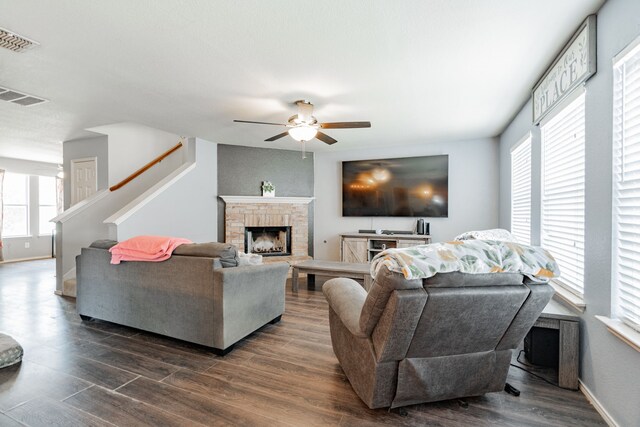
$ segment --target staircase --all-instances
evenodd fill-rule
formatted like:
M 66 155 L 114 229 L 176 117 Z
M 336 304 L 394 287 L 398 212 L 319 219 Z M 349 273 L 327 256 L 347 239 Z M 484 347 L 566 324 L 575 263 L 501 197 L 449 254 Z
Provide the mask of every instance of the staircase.
M 186 142 L 181 158 L 155 166 L 182 147 L 182 143 L 168 151 L 109 189 L 102 190 L 72 207 L 51 221 L 56 222 L 56 254 L 56 293 L 72 297 L 76 296 L 75 259 L 81 249 L 100 239 L 124 240 L 135 235 L 147 234 L 180 236 L 196 241 L 217 241 L 217 144 L 193 138 Z

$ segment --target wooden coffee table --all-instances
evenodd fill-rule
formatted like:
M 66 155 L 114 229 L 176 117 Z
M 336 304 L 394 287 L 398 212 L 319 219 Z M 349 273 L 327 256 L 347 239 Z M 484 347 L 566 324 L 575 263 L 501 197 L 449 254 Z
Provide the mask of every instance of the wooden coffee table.
M 307 273 L 307 286 L 315 286 L 315 275 L 334 277 L 343 277 L 363 280 L 365 290 L 369 290 L 373 280 L 370 274 L 370 264 L 360 263 L 350 263 L 330 261 L 308 260 L 292 266 L 292 292 L 298 292 L 298 279 L 299 273 Z

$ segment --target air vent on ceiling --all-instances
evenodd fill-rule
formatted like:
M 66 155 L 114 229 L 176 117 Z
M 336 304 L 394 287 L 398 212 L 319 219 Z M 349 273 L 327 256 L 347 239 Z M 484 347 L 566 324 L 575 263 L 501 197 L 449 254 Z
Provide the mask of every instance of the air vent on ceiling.
M 22 36 L 16 34 L 4 28 L 0 28 L 0 47 L 6 48 L 15 52 L 23 52 L 35 46 L 39 45 L 39 43 Z
M 0 87 L 0 100 L 14 103 L 19 105 L 26 106 L 31 106 L 43 103 L 48 100 L 30 95 L 6 88 Z

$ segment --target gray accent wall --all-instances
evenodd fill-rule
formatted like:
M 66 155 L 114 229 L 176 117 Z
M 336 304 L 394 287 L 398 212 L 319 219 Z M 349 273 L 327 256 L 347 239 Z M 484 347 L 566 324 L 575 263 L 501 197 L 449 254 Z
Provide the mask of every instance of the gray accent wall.
M 108 136 L 98 136 L 100 137 L 87 138 L 65 141 L 63 145 L 63 167 L 64 173 L 67 183 L 64 187 L 64 210 L 70 208 L 71 192 L 71 186 L 69 185 L 71 160 L 94 157 L 97 157 L 97 190 L 108 188 Z
M 585 296 L 586 310 L 580 316 L 580 380 L 616 423 L 621 426 L 637 426 L 640 419 L 639 392 L 640 388 L 640 353 L 609 332 L 604 324 L 595 318 L 596 315 L 611 316 L 612 286 L 611 272 L 612 224 L 612 113 L 613 81 L 612 58 L 640 35 L 640 0 L 608 0 L 598 12 L 597 27 L 597 72 L 585 85 L 586 94 L 585 221 Z M 529 100 L 503 133 L 500 140 L 500 227 L 510 229 L 510 150 L 527 132 L 532 132 L 532 227 L 534 244 L 539 243 L 540 221 L 540 200 L 541 148 L 539 128 L 532 126 L 531 100 Z
M 248 147 L 218 144 L 218 195 L 248 196 L 261 196 L 261 187 L 262 181 L 270 181 L 274 184 L 276 196 L 303 197 L 314 197 L 314 154 L 308 151 L 306 159 L 302 159 L 300 151 Z M 314 217 L 314 202 L 310 202 L 309 207 L 309 254 L 313 257 Z M 223 200 L 218 200 L 218 241 L 224 241 L 224 204 Z

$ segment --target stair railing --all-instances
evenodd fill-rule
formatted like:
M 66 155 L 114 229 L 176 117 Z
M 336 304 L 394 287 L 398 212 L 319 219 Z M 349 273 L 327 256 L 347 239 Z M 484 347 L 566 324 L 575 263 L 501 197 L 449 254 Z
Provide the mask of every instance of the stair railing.
M 130 182 L 145 172 L 153 166 L 158 163 L 182 147 L 184 138 L 181 138 L 178 144 L 157 157 L 124 179 L 118 183 L 114 185 L 109 188 L 110 191 L 115 191 L 123 187 Z

